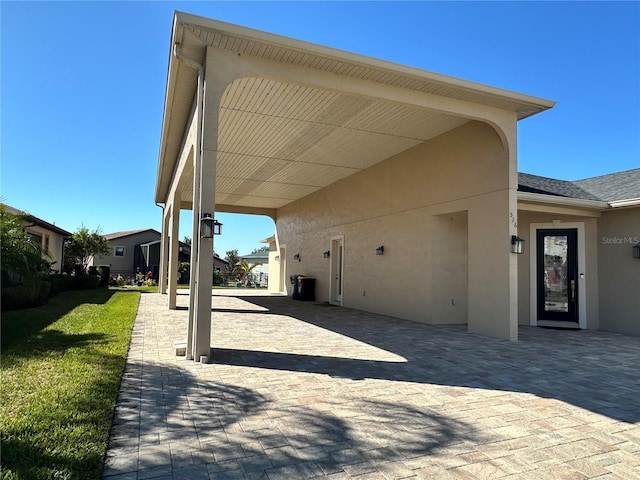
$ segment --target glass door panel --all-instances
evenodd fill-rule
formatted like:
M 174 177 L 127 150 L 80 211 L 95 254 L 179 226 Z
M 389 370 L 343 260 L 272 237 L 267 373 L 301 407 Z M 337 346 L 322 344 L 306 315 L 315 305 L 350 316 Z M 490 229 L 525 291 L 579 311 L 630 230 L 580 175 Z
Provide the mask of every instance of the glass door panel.
M 551 320 L 577 322 L 577 303 L 578 299 L 577 284 L 577 229 L 546 229 L 537 231 L 537 269 L 538 283 L 537 287 L 538 309 L 538 320 Z

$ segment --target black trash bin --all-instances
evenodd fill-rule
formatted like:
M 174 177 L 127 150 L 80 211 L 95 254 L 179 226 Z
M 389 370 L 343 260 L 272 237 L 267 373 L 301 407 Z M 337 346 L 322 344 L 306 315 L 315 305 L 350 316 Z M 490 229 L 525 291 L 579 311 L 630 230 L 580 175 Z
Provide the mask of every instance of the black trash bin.
M 316 279 L 312 277 L 303 276 L 299 275 L 297 281 L 298 279 L 298 299 L 304 301 L 315 301 L 315 283 Z
M 298 278 L 299 280 L 300 275 L 296 274 L 291 274 L 290 277 L 290 281 L 293 286 L 292 300 L 293 299 L 299 299 L 299 283 Z

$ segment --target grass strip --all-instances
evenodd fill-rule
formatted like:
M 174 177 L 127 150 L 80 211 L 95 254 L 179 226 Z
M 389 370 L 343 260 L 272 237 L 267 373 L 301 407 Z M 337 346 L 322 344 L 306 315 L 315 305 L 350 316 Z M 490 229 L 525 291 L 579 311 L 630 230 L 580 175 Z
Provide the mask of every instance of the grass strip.
M 131 292 L 100 289 L 67 292 L 56 297 L 46 306 L 4 313 L 2 317 L 2 349 L 0 405 L 0 424 L 2 455 L 0 478 L 4 480 L 30 479 L 100 479 L 111 423 L 141 292 Z

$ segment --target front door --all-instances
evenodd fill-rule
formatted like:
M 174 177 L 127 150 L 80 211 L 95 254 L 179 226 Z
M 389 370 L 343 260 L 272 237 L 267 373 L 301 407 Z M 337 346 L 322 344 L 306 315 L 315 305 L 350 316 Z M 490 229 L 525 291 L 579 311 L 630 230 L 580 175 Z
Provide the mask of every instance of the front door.
M 331 257 L 330 280 L 331 289 L 330 296 L 330 303 L 337 305 L 342 305 L 343 293 L 343 276 L 344 254 L 344 241 L 343 237 L 332 238 L 331 242 L 330 259 Z
M 536 255 L 537 271 L 537 316 L 539 321 L 557 321 L 575 323 L 578 327 L 578 280 L 577 249 L 577 229 L 538 229 L 536 237 L 537 249 Z

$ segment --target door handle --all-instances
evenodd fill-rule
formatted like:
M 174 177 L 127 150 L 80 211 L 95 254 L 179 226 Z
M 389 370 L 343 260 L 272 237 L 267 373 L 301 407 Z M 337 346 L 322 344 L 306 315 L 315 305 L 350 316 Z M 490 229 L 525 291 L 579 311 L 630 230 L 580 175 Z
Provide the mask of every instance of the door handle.
M 570 281 L 571 291 L 571 299 L 574 303 L 575 301 L 575 283 L 576 283 L 575 279 L 573 279 Z

